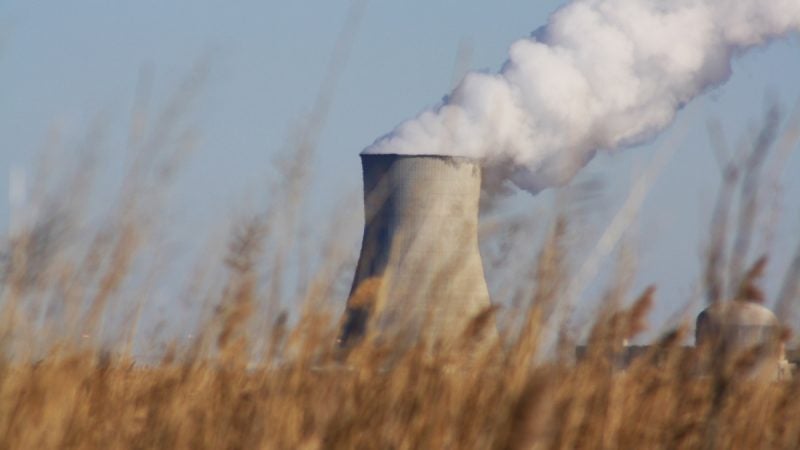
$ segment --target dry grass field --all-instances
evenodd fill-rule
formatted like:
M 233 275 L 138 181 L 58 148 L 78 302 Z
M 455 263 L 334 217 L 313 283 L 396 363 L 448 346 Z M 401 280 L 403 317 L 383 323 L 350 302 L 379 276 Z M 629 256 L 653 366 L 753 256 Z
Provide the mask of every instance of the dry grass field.
M 130 350 L 136 334 L 137 303 L 148 296 L 148 278 L 137 271 L 165 188 L 181 158 L 184 142 L 170 137 L 170 129 L 155 127 L 150 135 L 131 137 L 138 156 L 109 214 L 92 233 L 73 231 L 88 208 L 84 199 L 93 191 L 85 170 L 93 159 L 79 159 L 74 173 L 42 192 L 40 214 L 4 242 L 0 323 L 0 449 L 411 449 L 481 448 L 522 449 L 800 449 L 800 378 L 779 381 L 751 374 L 763 347 L 728 356 L 723 345 L 687 351 L 691 323 L 664 335 L 624 371 L 614 366 L 623 341 L 643 331 L 650 306 L 659 299 L 653 289 L 631 294 L 622 282 L 608 287 L 604 310 L 592 326 L 589 353 L 579 361 L 574 361 L 574 343 L 562 338 L 553 357 L 541 358 L 543 337 L 571 279 L 570 249 L 563 237 L 571 225 L 569 216 L 557 218 L 523 284 L 515 291 L 522 312 L 499 329 L 499 338 L 485 342 L 497 311 L 489 309 L 472 320 L 457 342 L 440 345 L 422 340 L 401 351 L 377 332 L 346 352 L 335 346 L 343 299 L 332 299 L 338 273 L 353 274 L 334 246 L 319 249 L 323 263 L 301 296 L 283 301 L 302 305 L 296 318 L 271 310 L 289 251 L 273 244 L 289 240 L 282 232 L 295 223 L 305 190 L 304 172 L 313 144 L 302 140 L 283 168 L 284 181 L 276 181 L 275 208 L 233 228 L 220 290 L 187 289 L 212 305 L 188 345 L 169 344 L 156 361 L 141 361 Z M 749 239 L 757 233 L 753 212 L 769 213 L 756 192 L 762 185 L 757 172 L 770 148 L 796 147 L 797 127 L 779 134 L 779 116 L 772 110 L 745 156 L 728 165 L 714 215 L 705 273 L 699 275 L 712 301 L 740 292 L 724 286 L 756 286 L 751 258 L 730 265 L 729 261 L 748 255 Z M 796 286 L 790 282 L 778 306 L 788 311 L 797 296 Z M 799 279 L 800 261 L 786 269 L 788 281 Z M 264 321 L 256 312 L 273 311 Z M 621 263 L 619 271 L 633 270 Z M 778 338 L 789 341 L 789 331 Z
M 567 361 L 534 362 L 540 327 L 541 309 L 532 307 L 518 336 L 478 352 L 473 345 L 486 318 L 476 320 L 458 345 L 431 354 L 423 343 L 399 355 L 392 352 L 390 343 L 369 340 L 346 355 L 336 354 L 334 330 L 323 317 L 308 314 L 292 331 L 275 326 L 267 352 L 257 365 L 244 350 L 247 342 L 235 339 L 239 311 L 229 310 L 209 337 L 208 352 L 200 345 L 183 353 L 167 354 L 159 364 L 141 365 L 124 355 L 56 346 L 37 360 L 5 359 L 0 367 L 0 444 L 4 448 L 48 449 L 53 448 L 118 449 L 127 448 L 554 448 L 562 449 L 715 448 L 797 448 L 800 443 L 800 380 L 778 382 L 749 375 L 755 354 L 742 354 L 701 374 L 697 369 L 698 353 L 683 350 L 683 329 L 668 335 L 625 371 L 615 370 L 609 355 L 619 350 L 620 338 L 637 332 L 652 297 L 650 289 L 629 308 L 612 315 L 593 329 L 594 350 L 578 364 Z M 232 302 L 241 306 L 255 300 L 246 281 L 238 280 Z M 542 280 L 534 295 L 540 303 L 556 300 L 557 287 Z

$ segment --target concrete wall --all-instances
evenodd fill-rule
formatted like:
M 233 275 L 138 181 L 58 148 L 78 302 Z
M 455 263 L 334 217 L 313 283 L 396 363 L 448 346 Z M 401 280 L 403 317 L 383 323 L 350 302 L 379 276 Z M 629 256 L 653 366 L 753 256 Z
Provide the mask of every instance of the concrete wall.
M 700 345 L 709 340 L 722 339 L 736 348 L 745 349 L 751 346 L 766 343 L 777 338 L 780 331 L 780 325 L 775 315 L 768 308 L 753 302 L 737 300 L 731 300 L 713 305 L 701 312 L 697 319 L 696 336 L 696 342 Z
M 489 306 L 490 302 L 478 246 L 478 209 L 481 181 L 480 166 L 469 159 L 431 156 L 363 155 L 365 224 L 361 252 L 348 303 L 342 339 L 347 342 L 362 335 L 368 323 L 382 333 L 400 333 L 413 340 L 423 328 L 431 332 L 431 337 L 447 339 L 459 335 L 472 317 Z

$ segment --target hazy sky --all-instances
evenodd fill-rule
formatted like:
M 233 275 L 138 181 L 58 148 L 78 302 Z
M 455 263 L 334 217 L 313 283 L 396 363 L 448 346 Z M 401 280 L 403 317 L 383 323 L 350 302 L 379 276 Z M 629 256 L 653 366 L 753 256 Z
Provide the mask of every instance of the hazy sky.
M 9 210 L 7 190 L 11 166 L 30 167 L 52 128 L 59 129 L 68 149 L 81 139 L 97 116 L 108 120 L 111 145 L 102 151 L 109 167 L 124 159 L 125 135 L 140 73 L 149 70 L 153 79 L 152 106 L 159 107 L 200 58 L 209 60 L 208 79 L 187 120 L 199 130 L 201 141 L 177 184 L 176 221 L 211 228 L 235 211 L 236 203 L 248 195 L 262 196 L 275 154 L 286 149 L 293 129 L 300 125 L 314 104 L 351 3 L 343 1 L 239 2 L 142 0 L 135 2 L 78 1 L 0 1 L 0 193 L 0 223 L 7 224 Z M 407 0 L 368 3 L 357 28 L 351 52 L 339 75 L 329 115 L 320 136 L 315 163 L 316 180 L 310 195 L 322 206 L 360 189 L 359 151 L 399 123 L 440 100 L 465 68 L 499 70 L 509 45 L 544 23 L 560 1 Z M 719 120 L 730 143 L 736 143 L 763 115 L 765 94 L 774 93 L 786 112 L 800 100 L 800 39 L 794 36 L 738 58 L 731 81 L 687 106 L 666 134 L 684 138 L 647 199 L 639 226 L 641 260 L 637 286 L 656 281 L 661 288 L 656 316 L 664 320 L 692 295 L 719 173 L 708 143 L 706 121 Z M 634 167 L 643 167 L 661 141 L 596 158 L 579 178 L 591 176 L 605 181 L 606 202 L 596 218 L 601 229 L 622 201 Z M 770 268 L 771 294 L 800 235 L 800 157 L 795 154 L 784 169 L 784 206 Z M 525 209 L 545 208 L 551 192 L 535 197 L 521 193 L 513 197 L 514 206 Z M 361 214 L 360 205 L 354 205 L 354 214 Z

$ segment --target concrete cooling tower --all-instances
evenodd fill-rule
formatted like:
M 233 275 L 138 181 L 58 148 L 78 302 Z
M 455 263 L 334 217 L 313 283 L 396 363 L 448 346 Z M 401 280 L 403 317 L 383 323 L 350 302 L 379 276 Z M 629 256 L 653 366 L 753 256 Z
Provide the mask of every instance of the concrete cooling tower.
M 481 182 L 481 167 L 474 161 L 466 158 L 431 156 L 362 155 L 365 221 L 362 246 L 347 306 L 341 338 L 342 344 L 350 344 L 366 333 L 369 329 L 415 340 L 423 330 L 429 338 L 446 340 L 459 335 L 472 318 L 490 305 L 489 297 L 478 247 L 478 210 Z

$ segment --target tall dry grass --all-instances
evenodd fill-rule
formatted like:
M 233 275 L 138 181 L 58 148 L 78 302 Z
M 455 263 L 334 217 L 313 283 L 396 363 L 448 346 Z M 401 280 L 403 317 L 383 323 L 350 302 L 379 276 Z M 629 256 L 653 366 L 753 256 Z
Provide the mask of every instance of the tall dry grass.
M 39 189 L 37 213 L 22 226 L 11 231 L 3 249 L 0 322 L 0 449 L 126 449 L 130 448 L 219 449 L 409 448 L 588 449 L 800 449 L 800 378 L 779 381 L 751 376 L 760 348 L 721 359 L 714 348 L 686 349 L 689 323 L 667 333 L 622 371 L 618 364 L 624 341 L 643 331 L 650 306 L 659 299 L 654 288 L 631 294 L 627 288 L 631 267 L 621 258 L 619 275 L 606 292 L 603 310 L 589 333 L 592 343 L 584 357 L 575 362 L 573 342 L 562 332 L 552 357 L 543 358 L 545 338 L 572 277 L 568 236 L 572 223 L 569 215 L 556 217 L 547 238 L 530 266 L 511 268 L 524 275 L 507 293 L 515 310 L 499 329 L 499 340 L 483 341 L 498 312 L 494 307 L 473 318 L 455 345 L 439 346 L 420 340 L 400 352 L 389 339 L 368 339 L 346 352 L 336 346 L 342 302 L 339 285 L 352 271 L 352 250 L 339 245 L 339 231 L 348 221 L 332 217 L 328 239 L 313 251 L 322 264 L 295 290 L 286 287 L 297 272 L 288 267 L 302 240 L 295 231 L 301 216 L 314 140 L 299 139 L 298 151 L 288 155 L 274 185 L 272 207 L 235 223 L 221 267 L 222 285 L 207 284 L 208 272 L 198 269 L 185 292 L 209 305 L 188 343 L 173 340 L 160 352 L 158 361 L 144 361 L 131 349 L 146 339 L 139 335 L 142 304 L 152 295 L 165 254 L 152 250 L 164 194 L 192 140 L 181 119 L 207 70 L 201 64 L 150 126 L 136 119 L 145 112 L 135 111 L 129 143 L 134 161 L 110 210 L 98 216 L 86 199 L 94 191 L 88 173 L 102 139 L 100 131 L 90 133 L 74 171 Z M 720 145 L 725 174 L 713 218 L 703 279 L 709 302 L 725 301 L 759 271 L 752 240 L 774 223 L 756 220 L 768 184 L 759 175 L 770 149 L 797 146 L 797 116 L 785 127 L 776 109 L 769 110 L 757 135 L 732 156 Z M 789 312 L 797 297 L 798 262 L 789 268 L 779 308 Z M 509 230 L 520 229 L 516 218 L 486 237 L 508 247 Z M 295 315 L 281 311 L 287 303 L 300 305 Z M 698 361 L 715 360 L 709 369 Z

